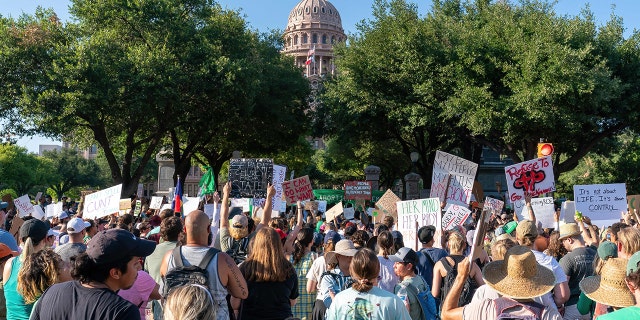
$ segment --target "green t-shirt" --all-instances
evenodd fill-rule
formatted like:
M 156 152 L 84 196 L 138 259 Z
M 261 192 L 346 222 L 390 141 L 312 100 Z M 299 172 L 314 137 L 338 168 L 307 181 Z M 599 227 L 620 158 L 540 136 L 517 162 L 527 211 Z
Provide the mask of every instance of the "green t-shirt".
M 608 314 L 602 315 L 597 320 L 614 320 L 621 319 L 619 320 L 634 319 L 640 319 L 640 307 L 634 306 L 630 306 L 632 307 L 627 307 Z

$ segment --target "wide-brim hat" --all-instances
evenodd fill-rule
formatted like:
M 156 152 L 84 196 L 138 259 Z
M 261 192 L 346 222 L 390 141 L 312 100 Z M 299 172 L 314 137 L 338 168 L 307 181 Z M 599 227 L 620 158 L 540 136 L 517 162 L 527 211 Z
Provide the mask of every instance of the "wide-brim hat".
M 559 238 L 557 239 L 561 240 L 570 237 L 580 235 L 581 233 L 579 226 L 575 223 L 567 223 L 562 225 L 561 224 L 559 231 Z
M 579 282 L 579 286 L 582 292 L 592 300 L 609 306 L 621 308 L 631 306 L 635 304 L 634 296 L 628 288 L 625 281 L 626 273 L 627 259 L 617 258 L 609 258 L 605 263 L 602 269 L 602 274 L 585 278 Z
M 529 248 L 522 246 L 515 246 L 508 250 L 503 260 L 493 261 L 486 265 L 483 271 L 483 277 L 488 285 L 502 295 L 515 299 L 529 299 L 538 297 L 552 290 L 555 285 L 555 275 L 551 270 L 537 263 L 535 256 Z
M 340 255 L 344 256 L 353 257 L 358 251 L 351 240 L 344 239 L 337 242 L 335 246 L 335 250 L 331 252 L 328 252 L 324 255 L 327 262 L 335 261 L 336 255 Z

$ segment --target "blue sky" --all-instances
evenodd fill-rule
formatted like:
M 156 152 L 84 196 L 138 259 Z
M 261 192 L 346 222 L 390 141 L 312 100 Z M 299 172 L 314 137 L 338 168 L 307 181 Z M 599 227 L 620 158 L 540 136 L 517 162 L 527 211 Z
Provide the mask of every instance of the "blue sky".
M 285 29 L 288 15 L 292 9 L 300 0 L 218 0 L 223 7 L 241 11 L 249 23 L 251 28 L 266 31 L 272 29 Z M 625 36 L 629 36 L 634 29 L 640 29 L 640 0 L 593 0 L 589 1 L 577 0 L 558 0 L 555 8 L 557 13 L 572 16 L 578 15 L 588 3 L 598 23 L 602 24 L 607 21 L 612 13 L 622 17 L 626 28 Z M 0 15 L 17 17 L 23 13 L 33 14 L 37 6 L 52 8 L 62 20 L 69 20 L 68 7 L 72 1 L 66 0 L 0 0 Z M 373 0 L 333 0 L 331 2 L 341 14 L 343 26 L 347 34 L 356 32 L 355 26 L 357 22 L 371 17 Z M 26 147 L 32 152 L 38 152 L 38 144 L 61 144 L 60 142 L 38 137 L 31 138 L 27 137 L 19 140 L 18 144 Z M 432 4 L 430 0 L 407 0 L 418 4 L 419 13 L 426 13 Z

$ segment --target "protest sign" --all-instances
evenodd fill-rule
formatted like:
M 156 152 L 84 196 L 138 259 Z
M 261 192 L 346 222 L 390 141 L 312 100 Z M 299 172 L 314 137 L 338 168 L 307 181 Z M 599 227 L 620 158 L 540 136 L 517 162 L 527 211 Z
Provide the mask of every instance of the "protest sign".
M 151 198 L 151 199 L 149 207 L 151 209 L 160 209 L 162 204 L 163 197 L 155 197 L 155 196 Z
M 305 210 L 317 212 L 319 208 L 319 203 L 315 201 L 305 201 L 304 204 L 304 208 Z
M 546 156 L 505 167 L 505 172 L 507 183 L 509 199 L 512 203 L 518 200 L 523 200 L 526 193 L 534 197 L 550 192 L 555 191 L 555 185 L 552 160 L 552 156 Z
M 487 208 L 490 212 L 489 211 L 490 216 L 491 214 L 500 215 L 504 206 L 504 202 L 500 200 L 489 197 L 485 198 L 485 199 L 483 208 Z
M 142 210 L 142 201 L 140 200 L 136 200 L 135 205 L 134 215 L 137 216 L 139 216 Z
M 119 211 L 126 210 L 132 209 L 131 208 L 131 199 L 127 198 L 128 199 L 120 199 L 119 202 Z
M 354 219 L 355 215 L 355 208 L 351 207 L 347 208 L 344 208 L 343 210 L 344 216 L 346 220 L 350 220 Z
M 327 201 L 321 200 L 323 201 L 316 201 L 317 204 L 318 202 L 318 206 L 317 211 L 320 212 L 326 212 L 327 208 Z
M 581 212 L 583 216 L 587 216 L 593 221 L 609 221 L 611 224 L 619 221 L 622 211 L 627 212 L 627 205 L 626 186 L 623 182 L 616 184 L 574 185 L 574 198 L 576 210 Z
M 308 176 L 304 176 L 295 179 L 283 182 L 283 191 L 285 195 L 287 204 L 292 204 L 301 201 L 308 200 L 313 198 L 313 192 L 310 181 Z
M 59 216 L 62 211 L 63 207 L 63 203 L 62 202 L 58 202 L 58 203 L 47 205 L 45 209 L 45 215 L 47 219 Z
M 392 189 L 387 189 L 383 196 L 375 203 L 375 207 L 382 211 L 383 215 L 380 216 L 380 219 L 384 219 L 385 215 L 390 215 L 394 217 L 395 220 L 397 220 L 397 208 L 396 203 L 402 200 L 395 194 L 390 190 Z
M 34 201 L 36 202 L 34 203 L 38 203 L 39 199 L 41 198 L 43 193 L 42 192 L 38 192 L 35 197 Z
M 138 184 L 137 189 L 136 196 L 139 198 L 143 197 L 143 184 Z
M 440 246 L 440 241 L 442 226 L 440 203 L 440 198 L 428 198 L 415 200 L 401 201 L 396 203 L 398 216 L 396 228 L 403 236 L 405 246 L 410 247 L 417 251 L 416 243 L 417 235 L 417 229 L 423 226 L 432 225 L 436 227 L 435 242 L 434 246 Z
M 230 207 L 238 207 L 242 208 L 243 212 L 250 212 L 252 207 L 253 207 L 253 199 L 249 198 L 232 198 Z M 264 203 L 261 204 L 264 205 Z
M 543 228 L 556 228 L 556 224 L 554 216 L 555 212 L 555 205 L 552 197 L 544 197 L 540 198 L 531 198 L 531 205 L 537 221 L 537 225 Z M 518 200 L 513 203 L 515 213 L 518 217 L 518 221 L 529 220 L 530 216 L 524 200 Z
M 18 216 L 22 218 L 23 217 L 28 216 L 33 214 L 34 210 L 35 210 L 33 205 L 30 201 L 30 197 L 26 194 L 14 200 L 14 204 L 16 207 L 18 212 Z
M 233 198 L 251 197 L 260 198 L 266 198 L 267 185 L 273 182 L 273 159 L 231 159 L 229 166 L 229 180 L 232 185 L 232 189 L 229 195 Z
M 203 210 L 206 215 L 213 221 L 216 222 L 220 220 L 220 204 L 216 203 L 217 204 L 204 204 Z
M 459 157 L 437 150 L 434 162 L 430 195 L 431 198 L 439 198 L 441 202 L 446 201 L 447 205 L 451 204 L 455 204 L 463 206 L 468 205 L 471 200 L 472 192 L 474 185 L 474 181 L 478 166 L 477 164 Z
M 37 219 L 41 219 L 45 217 L 45 214 L 42 208 L 38 205 L 37 205 L 33 207 L 34 209 L 34 210 L 31 215 L 31 216 Z
M 272 210 L 277 210 L 282 212 L 286 211 L 286 203 L 283 199 L 283 189 L 282 185 L 285 180 L 286 173 L 287 167 L 285 166 L 277 165 L 273 164 L 273 179 L 272 184 L 276 191 L 275 195 L 272 201 Z
M 631 209 L 639 211 L 640 214 L 640 195 L 628 195 L 627 198 L 628 208 Z
M 463 225 L 470 215 L 471 211 L 466 206 L 450 205 L 446 211 L 442 218 L 442 224 L 443 230 L 450 230 L 459 225 Z
M 119 201 L 122 188 L 122 184 L 86 195 L 83 212 L 83 218 L 88 219 L 93 219 L 102 217 L 119 211 Z
M 170 203 L 168 204 L 161 205 L 163 206 L 160 209 L 160 211 L 167 209 L 171 209 L 171 207 L 172 207 Z
M 575 202 L 573 201 L 564 201 L 561 206 L 561 221 L 563 221 L 566 223 L 570 223 L 575 222 L 575 215 L 576 211 Z
M 328 204 L 335 204 L 339 202 L 342 202 L 344 198 L 344 191 L 342 190 L 326 189 L 314 189 L 313 192 L 314 198 L 317 200 L 322 200 L 327 201 Z
M 346 181 L 344 184 L 344 188 L 345 192 L 344 195 L 344 199 L 349 200 L 371 200 L 372 192 L 372 183 L 369 181 Z
M 490 219 L 490 213 L 487 209 L 483 209 L 478 220 L 477 227 L 474 234 L 473 243 L 469 257 L 471 261 L 475 260 L 478 256 L 483 247 L 485 234 L 488 228 L 488 223 Z M 473 263 L 469 266 L 472 267 Z
M 326 222 L 330 222 L 334 220 L 336 216 L 340 215 L 343 211 L 343 207 L 341 202 L 339 202 L 327 211 L 325 213 L 326 218 Z
M 190 213 L 193 211 L 197 210 L 200 202 L 200 198 L 198 197 L 183 197 L 183 201 L 182 205 L 183 211 L 185 217 Z

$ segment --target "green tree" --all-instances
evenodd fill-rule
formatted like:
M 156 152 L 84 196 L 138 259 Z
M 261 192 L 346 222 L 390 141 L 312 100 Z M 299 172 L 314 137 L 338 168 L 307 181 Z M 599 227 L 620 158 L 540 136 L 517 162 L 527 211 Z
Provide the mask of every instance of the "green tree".
M 5 144 L 0 144 L 0 189 L 9 188 L 14 189 L 20 196 L 24 194 L 33 193 L 46 190 L 49 184 L 55 180 L 55 171 L 50 162 L 27 152 L 27 149 L 18 146 Z
M 79 155 L 75 149 L 66 148 L 59 151 L 56 150 L 43 153 L 44 159 L 48 159 L 52 162 L 55 172 L 58 176 L 58 180 L 50 185 L 50 189 L 54 191 L 57 199 L 61 199 L 63 195 L 75 187 L 97 187 L 105 184 L 100 179 L 100 169 L 95 161 L 85 159 Z

